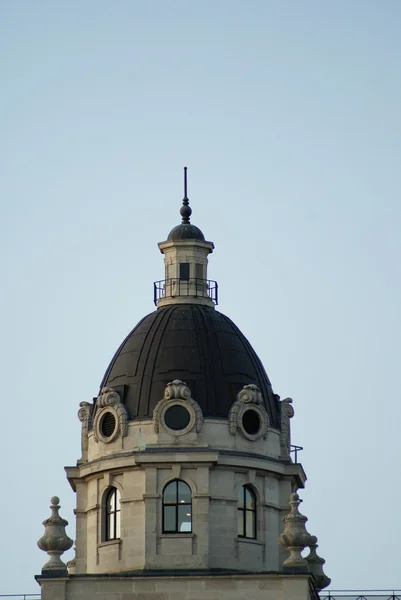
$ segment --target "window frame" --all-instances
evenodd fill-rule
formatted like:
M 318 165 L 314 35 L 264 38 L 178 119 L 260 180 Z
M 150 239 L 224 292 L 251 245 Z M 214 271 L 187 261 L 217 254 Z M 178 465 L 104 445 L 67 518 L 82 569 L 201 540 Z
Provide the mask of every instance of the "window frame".
M 190 281 L 190 270 L 191 264 L 188 262 L 180 262 L 179 265 L 179 281 L 183 281 L 188 282 Z
M 106 492 L 104 498 L 104 542 L 113 541 L 121 539 L 121 494 L 119 489 L 115 487 L 110 487 Z M 111 504 L 113 509 L 109 509 L 111 497 L 113 497 Z M 111 531 L 115 531 L 112 536 Z
M 176 478 L 167 482 L 163 489 L 162 496 L 162 533 L 165 534 L 175 535 L 192 534 L 193 530 L 192 494 L 192 490 L 188 483 L 181 479 Z M 179 506 L 189 509 L 190 515 L 189 519 L 190 525 L 190 530 L 179 531 Z M 175 529 L 166 529 L 165 507 L 175 507 Z M 183 484 L 188 488 L 190 496 L 190 503 L 179 499 L 179 483 Z M 165 494 L 168 487 L 173 484 L 175 484 L 175 502 L 165 502 Z
M 240 523 L 241 525 L 242 534 L 237 533 L 239 539 L 257 539 L 257 499 L 255 491 L 251 486 L 246 484 L 241 487 L 237 495 L 237 531 L 238 533 Z M 247 530 L 247 513 L 253 513 L 253 530 L 250 535 Z M 246 495 L 248 491 L 250 493 L 252 500 L 252 508 L 247 508 Z M 240 500 L 240 492 L 242 492 L 241 496 Z

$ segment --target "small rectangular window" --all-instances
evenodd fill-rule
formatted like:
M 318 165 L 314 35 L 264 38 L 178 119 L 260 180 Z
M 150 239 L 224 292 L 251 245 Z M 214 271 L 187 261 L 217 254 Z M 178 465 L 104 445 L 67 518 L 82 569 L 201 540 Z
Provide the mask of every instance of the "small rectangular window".
M 203 279 L 203 265 L 197 263 L 195 266 L 195 275 L 196 279 Z
M 190 275 L 190 264 L 188 263 L 180 263 L 180 280 L 185 281 L 189 281 Z

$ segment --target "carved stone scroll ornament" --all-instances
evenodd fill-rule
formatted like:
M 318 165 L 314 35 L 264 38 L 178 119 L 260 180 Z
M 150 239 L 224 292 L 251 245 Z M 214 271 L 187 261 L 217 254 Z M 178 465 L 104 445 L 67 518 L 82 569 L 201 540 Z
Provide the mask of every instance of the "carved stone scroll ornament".
M 81 431 L 81 458 L 79 462 L 86 462 L 88 457 L 88 433 L 92 418 L 93 405 L 87 402 L 81 402 L 79 406 L 78 417 L 82 424 Z
M 270 422 L 268 414 L 263 406 L 263 400 L 262 395 L 258 387 L 254 384 L 250 384 L 244 386 L 237 396 L 237 399 L 230 409 L 228 420 L 229 431 L 231 435 L 235 435 L 238 429 L 249 439 L 257 439 L 261 437 L 267 438 L 267 430 L 270 425 Z M 260 421 L 260 428 L 258 434 L 251 436 L 244 431 L 241 425 L 243 413 L 251 406 L 258 413 Z
M 191 391 L 189 387 L 188 387 L 186 383 L 177 379 L 167 384 L 164 394 L 164 399 L 168 400 L 179 399 L 186 400 L 191 398 Z
M 165 389 L 164 396 L 157 404 L 153 412 L 153 424 L 155 433 L 159 433 L 161 424 L 163 426 L 163 416 L 167 409 L 171 403 L 180 404 L 188 409 L 191 416 L 190 423 L 186 429 L 180 434 L 187 433 L 195 427 L 196 432 L 199 433 L 201 429 L 203 421 L 203 415 L 201 409 L 196 401 L 191 396 L 191 391 L 185 382 L 177 379 L 167 384 Z
M 258 387 L 254 384 L 250 384 L 244 386 L 237 396 L 237 400 L 243 404 L 248 403 L 252 403 L 258 405 L 262 405 L 263 403 L 262 395 Z
M 113 388 L 104 387 L 101 391 L 96 401 L 97 410 L 94 420 L 94 438 L 97 443 L 99 441 L 98 434 L 98 423 L 101 413 L 101 409 L 108 407 L 115 413 L 119 426 L 119 431 L 122 437 L 125 437 L 128 433 L 128 415 L 119 395 Z
M 289 459 L 290 455 L 291 445 L 291 439 L 290 420 L 294 415 L 294 410 L 292 406 L 293 399 L 289 398 L 283 399 L 280 404 L 281 406 L 281 425 L 280 444 L 281 458 L 285 459 Z

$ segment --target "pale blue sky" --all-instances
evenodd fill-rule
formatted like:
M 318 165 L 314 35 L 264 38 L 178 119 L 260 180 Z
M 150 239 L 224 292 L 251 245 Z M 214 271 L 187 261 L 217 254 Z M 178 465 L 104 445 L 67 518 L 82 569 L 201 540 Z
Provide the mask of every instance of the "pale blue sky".
M 260 354 L 277 394 L 294 398 L 293 442 L 305 447 L 302 460 L 309 481 L 301 494 L 310 532 L 316 535 L 334 588 L 400 588 L 398 504 L 401 492 L 399 431 L 401 414 L 398 378 L 401 334 L 399 264 L 400 259 L 401 61 L 401 3 L 397 0 L 302 0 L 105 1 L 3 0 L 0 4 L 1 246 L 3 291 L 1 295 L 2 449 L 2 536 L 0 593 L 38 592 L 34 578 L 47 558 L 36 547 L 52 494 L 59 494 L 70 537 L 74 537 L 74 495 L 65 479 L 63 465 L 74 465 L 80 453 L 80 424 L 76 416 L 79 402 L 90 401 L 117 346 L 139 319 L 152 310 L 152 282 L 163 277 L 163 263 L 157 244 L 179 220 L 183 166 L 187 164 L 193 220 L 216 245 L 208 274 L 220 284 L 220 310 L 236 322 Z

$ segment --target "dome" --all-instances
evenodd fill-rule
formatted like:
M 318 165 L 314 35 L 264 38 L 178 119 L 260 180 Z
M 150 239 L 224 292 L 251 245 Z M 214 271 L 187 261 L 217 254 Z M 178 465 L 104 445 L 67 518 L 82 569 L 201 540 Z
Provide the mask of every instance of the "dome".
M 173 241 L 186 240 L 190 239 L 195 240 L 205 241 L 204 235 L 200 229 L 194 225 L 189 223 L 183 223 L 178 225 L 171 230 L 168 236 L 167 241 Z
M 204 417 L 227 418 L 230 409 L 243 385 L 255 384 L 260 388 L 266 408 L 273 426 L 279 427 L 279 404 L 263 365 L 248 341 L 235 324 L 227 317 L 213 308 L 195 304 L 174 304 L 156 310 L 142 319 L 122 343 L 113 358 L 105 374 L 100 387 L 114 387 L 122 398 L 131 420 L 137 418 L 151 418 L 157 403 L 163 398 L 165 386 L 174 379 L 182 379 L 190 387 L 193 397 L 201 407 Z

